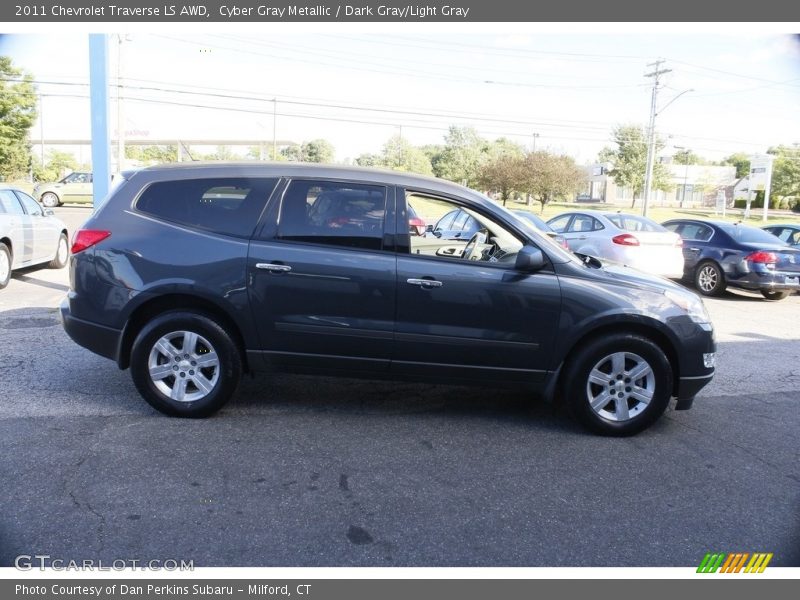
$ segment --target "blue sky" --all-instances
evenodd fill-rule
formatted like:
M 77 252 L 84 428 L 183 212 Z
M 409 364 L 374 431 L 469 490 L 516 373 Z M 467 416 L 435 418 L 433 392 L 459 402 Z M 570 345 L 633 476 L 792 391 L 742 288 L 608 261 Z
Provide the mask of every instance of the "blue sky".
M 272 139 L 274 109 L 277 139 L 300 141 L 323 136 L 334 144 L 339 161 L 379 150 L 388 137 L 400 133 L 414 144 L 440 143 L 448 124 L 472 125 L 486 138 L 507 137 L 531 147 L 535 133 L 537 147 L 571 154 L 581 162 L 593 161 L 599 149 L 608 144 L 615 123 L 647 123 L 650 95 L 647 64 L 662 57 L 668 70 L 659 103 L 662 107 L 679 93 L 692 88 L 660 113 L 656 129 L 669 146 L 687 147 L 714 160 L 734 151 L 764 152 L 769 145 L 800 143 L 800 44 L 790 35 L 738 29 L 730 34 L 679 26 L 635 33 L 629 28 L 608 31 L 600 24 L 551 33 L 541 26 L 502 25 L 442 28 L 434 24 L 429 27 L 356 28 L 346 27 L 170 29 L 131 31 L 123 45 L 122 71 L 125 84 L 125 130 L 137 138 Z M 89 138 L 89 110 L 88 95 L 87 35 L 31 34 L 3 35 L 0 50 L 42 82 L 45 138 Z M 116 78 L 118 41 L 111 37 L 110 72 Z M 37 123 L 31 136 L 37 140 L 42 128 Z

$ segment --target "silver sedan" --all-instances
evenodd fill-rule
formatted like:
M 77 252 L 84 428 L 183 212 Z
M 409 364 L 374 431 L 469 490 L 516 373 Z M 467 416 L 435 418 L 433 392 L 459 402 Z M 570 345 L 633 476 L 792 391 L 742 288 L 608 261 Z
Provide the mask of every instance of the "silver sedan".
M 62 268 L 66 265 L 69 254 L 68 236 L 65 224 L 54 216 L 52 210 L 44 209 L 30 196 L 21 190 L 8 186 L 1 186 L 0 191 L 0 289 L 4 288 L 9 282 L 12 270 L 46 263 L 51 268 Z
M 683 277 L 684 262 L 681 237 L 650 219 L 631 214 L 584 210 L 563 213 L 549 220 L 548 225 L 565 238 L 570 249 L 574 252 L 615 262 L 653 274 L 676 279 Z

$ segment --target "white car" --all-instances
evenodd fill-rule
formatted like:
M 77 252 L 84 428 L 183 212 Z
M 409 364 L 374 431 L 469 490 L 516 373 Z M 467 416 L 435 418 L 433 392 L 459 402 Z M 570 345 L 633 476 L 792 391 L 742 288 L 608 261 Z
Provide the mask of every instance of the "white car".
M 47 263 L 50 268 L 63 268 L 66 264 L 69 256 L 68 235 L 65 224 L 53 215 L 52 210 L 42 208 L 32 197 L 20 190 L 9 186 L 0 186 L 0 289 L 4 288 L 9 282 L 12 270 Z
M 611 213 L 600 211 L 584 210 L 563 213 L 548 221 L 548 225 L 565 238 L 570 249 L 575 252 L 622 264 L 648 273 L 676 279 L 683 277 L 684 263 L 681 238 L 678 234 L 671 232 L 653 220 L 641 216 L 622 213 Z

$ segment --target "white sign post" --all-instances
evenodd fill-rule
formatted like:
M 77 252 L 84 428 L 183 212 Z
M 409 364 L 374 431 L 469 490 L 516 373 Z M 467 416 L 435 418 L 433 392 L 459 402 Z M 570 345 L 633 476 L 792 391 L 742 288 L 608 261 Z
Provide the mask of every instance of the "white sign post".
M 725 217 L 726 211 L 726 207 L 727 199 L 725 191 L 722 189 L 718 189 L 717 193 L 715 205 L 715 214 L 721 212 L 723 217 Z
M 769 197 L 771 189 L 771 181 L 772 167 L 774 156 L 766 154 L 762 155 L 753 155 L 750 161 L 749 192 L 764 191 L 763 217 L 763 221 L 767 221 L 768 217 Z

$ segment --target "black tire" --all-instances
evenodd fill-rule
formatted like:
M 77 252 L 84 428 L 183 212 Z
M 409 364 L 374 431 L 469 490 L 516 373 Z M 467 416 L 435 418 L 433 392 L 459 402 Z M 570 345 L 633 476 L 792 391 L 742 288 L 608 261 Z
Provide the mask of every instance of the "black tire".
M 61 233 L 59 239 L 56 253 L 53 259 L 48 263 L 48 267 L 52 269 L 60 269 L 65 267 L 68 261 L 69 255 L 69 249 L 68 238 L 65 233 Z
M 50 208 L 54 208 L 62 205 L 61 199 L 54 193 L 50 192 L 45 192 L 41 197 L 41 202 L 44 207 Z
M 721 295 L 727 287 L 727 283 L 724 274 L 718 264 L 712 261 L 704 261 L 697 266 L 694 275 L 694 286 L 702 295 L 711 297 Z
M 0 243 L 0 289 L 5 288 L 9 283 L 11 275 L 12 255 L 10 250 L 5 243 Z
M 787 290 L 781 291 L 760 290 L 761 294 L 766 300 L 775 301 L 783 300 L 789 296 L 791 292 Z
M 230 335 L 210 317 L 203 314 L 186 311 L 174 311 L 159 315 L 142 328 L 134 341 L 131 354 L 131 373 L 133 381 L 143 398 L 155 409 L 170 416 L 200 418 L 209 416 L 224 406 L 234 394 L 240 380 L 242 371 L 242 359 L 238 347 Z M 167 360 L 166 355 L 156 348 L 156 343 L 174 335 L 169 341 L 170 354 L 177 349 L 181 351 Z M 197 367 L 197 361 L 210 357 L 213 351 L 217 360 L 217 367 Z M 194 350 L 182 347 L 187 338 L 186 333 L 198 336 Z M 154 368 L 161 370 L 162 376 L 151 377 L 150 364 L 151 356 L 154 360 Z M 181 386 L 184 392 L 183 400 L 173 399 L 166 393 L 173 390 L 179 397 Z
M 673 373 L 668 358 L 660 347 L 650 340 L 637 334 L 621 333 L 592 339 L 579 347 L 567 364 L 563 376 L 563 396 L 575 418 L 586 428 L 595 433 L 612 436 L 627 436 L 636 434 L 653 424 L 663 413 L 667 407 L 672 394 Z M 633 373 L 644 364 L 651 370 L 633 381 L 627 379 L 628 369 Z M 622 377 L 618 378 L 613 366 L 614 357 L 622 356 Z M 638 399 L 649 394 L 651 398 L 646 402 Z M 601 383 L 595 375 L 598 371 L 603 375 Z M 593 399 L 597 404 L 597 408 L 592 407 Z

